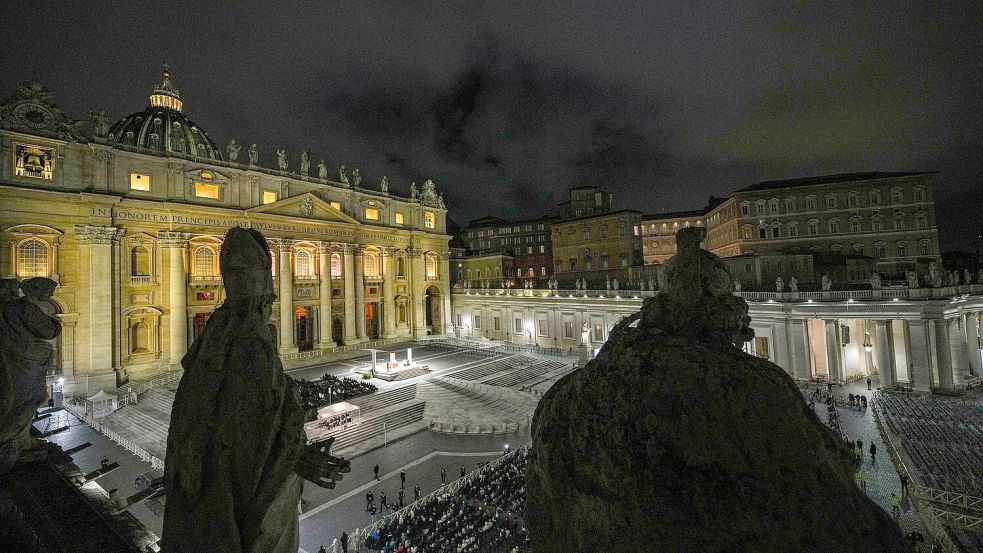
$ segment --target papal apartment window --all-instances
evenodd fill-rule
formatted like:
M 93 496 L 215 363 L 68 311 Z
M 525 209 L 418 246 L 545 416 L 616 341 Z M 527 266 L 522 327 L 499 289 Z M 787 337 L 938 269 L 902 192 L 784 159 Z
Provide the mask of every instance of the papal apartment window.
M 919 188 L 920 189 L 915 189 L 913 192 L 913 197 L 915 202 L 920 202 L 924 201 L 925 196 L 925 192 L 924 190 Z
M 132 172 L 134 173 L 130 173 L 130 190 L 150 192 L 151 188 L 151 175 L 142 173 Z
M 262 190 L 262 204 L 266 205 L 267 204 L 275 203 L 278 199 L 278 195 L 276 191 L 272 190 Z
M 750 211 L 749 206 L 748 204 L 742 204 L 741 207 L 741 215 L 744 216 L 748 216 L 750 215 Z
M 807 197 L 806 200 L 806 209 L 812 211 L 816 210 L 816 198 L 814 197 Z
M 791 198 L 787 198 L 785 201 L 785 209 L 787 213 L 789 213 L 794 212 L 796 207 L 795 203 L 795 199 Z
M 836 207 L 836 200 L 835 196 L 826 196 L 826 208 L 829 209 L 835 209 Z
M 897 246 L 898 256 L 901 257 L 907 257 L 908 255 L 908 249 L 907 245 L 899 245 Z

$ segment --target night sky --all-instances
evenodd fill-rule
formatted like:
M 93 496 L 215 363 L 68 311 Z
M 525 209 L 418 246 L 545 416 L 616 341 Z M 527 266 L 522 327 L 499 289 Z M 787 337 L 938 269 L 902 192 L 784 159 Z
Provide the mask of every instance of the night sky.
M 0 97 L 7 97 L 25 79 L 41 80 L 69 114 L 82 119 L 92 109 L 106 107 L 112 121 L 143 108 L 164 62 L 169 63 L 189 116 L 223 147 L 231 137 L 260 144 L 262 164 L 273 167 L 275 146 L 288 149 L 294 168 L 302 148 L 327 161 L 334 175 L 338 165 L 363 168 L 364 185 L 374 188 L 385 173 L 395 192 L 406 193 L 410 181 L 433 177 L 459 224 L 483 215 L 532 217 L 550 213 L 571 185 L 598 185 L 614 193 L 616 207 L 655 212 L 701 208 L 708 198 L 757 181 L 851 171 L 939 170 L 940 187 L 936 194 L 943 249 L 981 247 L 983 231 L 983 6 L 978 2 L 929 3 L 813 2 L 740 3 L 656 2 L 449 2 L 442 4 L 407 2 L 293 2 L 276 9 L 273 2 L 167 2 L 5 2 L 0 19 Z

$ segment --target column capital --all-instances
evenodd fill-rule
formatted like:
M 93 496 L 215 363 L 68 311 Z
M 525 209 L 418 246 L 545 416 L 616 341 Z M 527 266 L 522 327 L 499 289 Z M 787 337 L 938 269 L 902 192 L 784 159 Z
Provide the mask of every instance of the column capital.
M 321 254 L 331 253 L 335 248 L 334 244 L 329 242 L 316 242 L 315 245 L 318 253 Z
M 360 244 L 350 243 L 344 243 L 340 245 L 342 250 L 345 254 L 360 255 L 365 248 L 366 247 Z
M 398 256 L 399 248 L 386 246 L 380 246 L 379 249 L 383 257 L 393 257 Z
M 293 247 L 298 241 L 293 239 L 279 238 L 268 238 L 267 241 L 270 246 L 277 248 L 281 252 L 290 251 Z
M 410 246 L 406 248 L 406 252 L 409 257 L 417 257 L 422 256 L 423 250 L 416 247 Z
M 173 231 L 158 231 L 158 240 L 163 247 L 176 248 L 183 248 L 190 239 L 191 235 L 189 233 Z
M 125 235 L 126 229 L 110 226 L 75 225 L 75 234 L 78 241 L 82 244 L 112 244 L 117 242 Z

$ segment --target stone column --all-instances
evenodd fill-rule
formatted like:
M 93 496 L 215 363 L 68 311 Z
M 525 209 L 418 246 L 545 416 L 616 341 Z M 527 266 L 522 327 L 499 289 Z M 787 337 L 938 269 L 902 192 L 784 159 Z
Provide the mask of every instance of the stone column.
M 827 353 L 827 363 L 829 371 L 829 379 L 838 381 L 842 379 L 841 348 L 839 333 L 839 325 L 838 320 L 828 318 L 825 322 L 826 345 Z
M 968 313 L 966 316 L 966 332 L 967 348 L 969 360 L 969 365 L 972 369 L 973 374 L 980 376 L 983 371 L 983 359 L 980 354 L 980 322 L 981 313 L 977 312 L 975 313 Z
M 965 315 L 960 313 L 955 317 L 947 320 L 949 342 L 951 354 L 951 363 L 953 370 L 953 383 L 957 385 L 963 383 L 964 378 L 964 374 L 969 372 L 970 365 L 969 356 L 969 351 L 967 343 L 968 327 Z
M 279 311 L 280 324 L 279 333 L 279 351 L 280 355 L 295 353 L 299 350 L 295 344 L 293 297 L 293 277 L 291 249 L 294 244 L 294 240 L 277 239 L 276 243 L 278 247 Z
M 875 323 L 875 347 L 877 352 L 876 361 L 878 365 L 880 374 L 880 379 L 882 387 L 890 387 L 895 385 L 897 381 L 894 354 L 894 346 L 893 327 L 888 320 L 877 320 Z
M 88 374 L 89 391 L 94 392 L 101 388 L 115 388 L 116 382 L 113 366 L 113 353 L 112 274 L 112 245 L 125 234 L 125 229 L 108 226 L 77 225 L 74 230 L 80 246 L 80 312 L 82 319 L 78 329 L 84 349 L 78 360 L 79 372 Z
M 355 331 L 357 340 L 362 341 L 366 340 L 365 323 L 365 291 L 364 268 L 364 254 L 365 248 L 357 244 L 353 254 L 354 264 L 355 313 Z
M 799 378 L 808 379 L 812 377 L 811 360 L 809 353 L 808 331 L 807 320 L 803 319 L 790 319 L 791 351 L 792 368 L 794 376 Z
M 911 350 L 909 358 L 910 367 L 909 376 L 914 382 L 914 389 L 920 391 L 929 391 L 933 384 L 930 360 L 930 349 L 929 344 L 928 321 L 922 320 L 908 320 L 910 346 Z
M 443 332 L 448 335 L 453 335 L 454 329 L 453 323 L 451 319 L 452 314 L 451 299 L 450 251 L 445 251 L 440 255 L 438 271 L 440 276 L 440 285 L 442 301 L 442 318 Z
M 943 319 L 934 319 L 935 345 L 939 386 L 943 390 L 953 390 L 953 370 L 947 322 Z
M 778 319 L 773 326 L 773 361 L 791 375 L 794 374 L 788 346 L 788 319 Z
M 357 246 L 353 244 L 345 244 L 343 249 L 344 279 L 344 306 L 345 310 L 344 329 L 344 341 L 346 345 L 356 342 L 355 321 L 355 289 L 354 256 Z
M 391 248 L 383 248 L 381 255 L 383 274 L 382 301 L 383 305 L 383 327 L 382 338 L 387 339 L 396 337 L 394 285 L 396 265 L 395 254 L 395 250 Z
M 426 337 L 427 333 L 425 319 L 423 294 L 426 284 L 424 268 L 424 262 L 421 249 L 410 246 L 407 250 L 407 255 L 410 260 L 410 273 L 409 284 L 411 292 L 411 298 L 413 318 L 413 336 L 417 339 L 422 339 Z
M 187 304 L 187 276 L 185 260 L 185 248 L 190 237 L 189 233 L 166 231 L 159 231 L 158 238 L 160 246 L 167 251 L 168 256 L 166 262 L 168 270 L 168 300 L 169 358 L 168 369 L 173 370 L 181 369 L 181 360 L 187 351 L 188 339 L 187 321 L 188 317 Z
M 328 244 L 318 244 L 319 277 L 320 275 L 319 286 L 318 331 L 318 342 L 315 347 L 323 349 L 331 348 L 337 345 L 333 340 L 332 333 L 332 322 L 331 303 L 332 299 L 331 278 L 331 266 L 330 262 L 331 254 Z

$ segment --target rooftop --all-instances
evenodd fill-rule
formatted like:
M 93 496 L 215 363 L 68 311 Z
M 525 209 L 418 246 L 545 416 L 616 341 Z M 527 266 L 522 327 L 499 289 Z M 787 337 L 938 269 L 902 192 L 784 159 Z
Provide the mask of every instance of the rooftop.
M 937 174 L 933 171 L 921 172 L 866 172 L 848 173 L 781 180 L 760 182 L 740 189 L 734 192 L 747 192 L 765 190 L 789 188 L 864 181 Z

